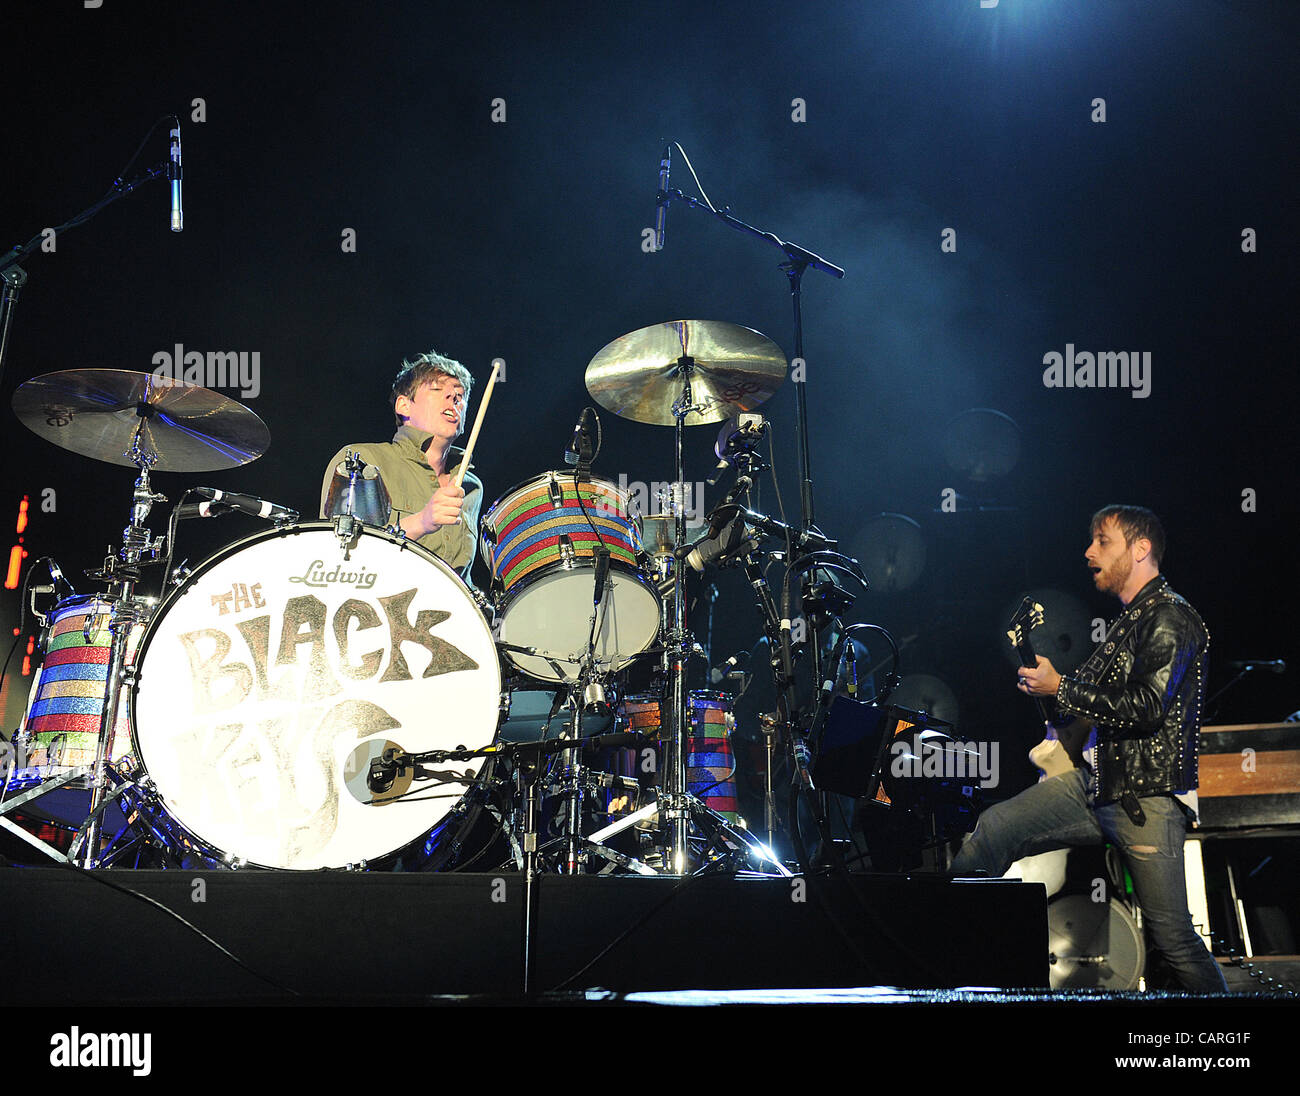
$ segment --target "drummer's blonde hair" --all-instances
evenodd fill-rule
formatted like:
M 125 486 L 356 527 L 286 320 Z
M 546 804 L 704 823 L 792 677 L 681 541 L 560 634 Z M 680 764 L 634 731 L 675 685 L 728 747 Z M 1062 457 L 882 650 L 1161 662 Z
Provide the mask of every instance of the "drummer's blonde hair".
M 416 392 L 423 384 L 434 381 L 437 376 L 447 376 L 463 386 L 467 403 L 473 386 L 473 377 L 462 363 L 433 351 L 416 355 L 413 360 L 404 360 L 392 387 L 390 401 L 397 425 L 402 426 L 405 421 L 395 410 L 396 401 L 401 395 L 413 400 Z

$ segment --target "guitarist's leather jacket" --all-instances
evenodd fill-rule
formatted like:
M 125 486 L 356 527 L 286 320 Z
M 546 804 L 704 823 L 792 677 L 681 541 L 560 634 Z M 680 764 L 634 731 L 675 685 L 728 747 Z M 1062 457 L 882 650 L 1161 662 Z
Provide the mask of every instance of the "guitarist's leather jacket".
M 1097 806 L 1122 799 L 1128 793 L 1140 797 L 1193 790 L 1197 786 L 1200 715 L 1207 669 L 1208 634 L 1196 611 L 1158 575 L 1146 584 L 1112 624 L 1104 640 L 1075 674 L 1062 678 L 1056 700 L 1060 712 L 1093 722 L 1097 731 Z

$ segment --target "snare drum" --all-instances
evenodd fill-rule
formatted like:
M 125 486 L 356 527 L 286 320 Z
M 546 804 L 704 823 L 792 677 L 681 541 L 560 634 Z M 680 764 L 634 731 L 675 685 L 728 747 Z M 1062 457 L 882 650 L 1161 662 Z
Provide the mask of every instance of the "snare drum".
M 411 766 L 385 779 L 372 775 L 371 763 L 392 748 L 407 753 L 487 747 L 497 731 L 501 680 L 492 633 L 468 589 L 451 568 L 415 543 L 370 527 L 343 543 L 327 521 L 262 532 L 226 547 L 204 563 L 162 604 L 142 642 L 131 707 L 132 736 L 138 762 L 152 780 L 165 810 L 215 860 L 289 869 L 335 868 L 383 861 L 445 825 L 479 775 L 482 760 L 425 763 L 434 779 L 415 781 Z
M 576 485 L 572 473 L 548 472 L 524 483 L 494 503 L 482 518 L 482 543 L 498 603 L 498 628 L 505 655 L 521 672 L 542 681 L 573 682 L 589 645 L 595 594 L 594 549 L 602 538 L 610 550 L 610 569 L 601 603 L 595 641 L 595 664 L 600 671 L 617 672 L 654 643 L 660 624 L 660 599 L 654 587 L 640 569 L 641 545 L 640 517 L 631 511 L 628 494 L 609 482 L 595 479 Z M 509 650 L 509 646 L 536 648 L 537 654 Z

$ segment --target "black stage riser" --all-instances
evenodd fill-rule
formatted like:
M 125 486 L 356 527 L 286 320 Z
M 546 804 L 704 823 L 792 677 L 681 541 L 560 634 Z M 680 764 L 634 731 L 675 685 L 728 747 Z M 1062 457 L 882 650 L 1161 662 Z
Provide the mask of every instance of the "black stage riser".
M 523 881 L 520 875 L 105 871 L 91 874 L 58 868 L 0 870 L 0 909 L 13 932 L 0 997 L 8 1004 L 294 1000 L 281 986 L 317 1000 L 406 1000 L 434 994 L 517 994 L 522 986 Z M 1047 986 L 1045 895 L 1042 885 L 873 877 L 838 880 L 602 878 L 546 876 L 538 888 L 533 990 L 603 988 L 619 991 L 885 985 L 913 988 Z M 129 888 L 173 910 L 267 979 L 256 977 L 154 905 L 109 888 L 105 881 Z M 589 967 L 589 963 L 625 931 L 629 934 Z

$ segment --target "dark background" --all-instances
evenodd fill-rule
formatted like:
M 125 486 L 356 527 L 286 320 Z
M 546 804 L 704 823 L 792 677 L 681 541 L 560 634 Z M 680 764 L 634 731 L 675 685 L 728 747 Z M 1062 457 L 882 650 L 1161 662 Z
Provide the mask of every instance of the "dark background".
M 172 499 L 194 483 L 245 491 L 314 513 L 323 464 L 341 444 L 391 435 L 386 393 L 402 357 L 435 348 L 466 363 L 482 384 L 495 357 L 507 361 L 475 457 L 489 502 L 560 459 L 585 395 L 584 366 L 612 338 L 672 318 L 718 319 L 755 327 L 793 354 L 790 298 L 777 251 L 680 205 L 671 208 L 664 252 L 643 252 L 664 140 L 680 141 L 713 202 L 846 268 L 842 282 L 811 271 L 805 279 L 807 383 L 817 523 L 851 554 L 870 559 L 873 515 L 901 512 L 920 524 L 927 562 L 914 586 L 861 597 L 847 619 L 883 624 L 904 643 L 904 669 L 945 683 L 965 737 L 1002 739 L 1013 759 L 1038 736 L 1030 706 L 1014 694 L 1004 622 L 1026 589 L 1057 591 L 1048 622 L 1082 659 L 1092 618 L 1114 614 L 1081 566 L 1091 511 L 1114 500 L 1153 506 L 1168 524 L 1167 575 L 1203 614 L 1212 635 L 1212 691 L 1227 681 L 1232 658 L 1296 658 L 1294 539 L 1295 488 L 1297 8 L 1236 0 L 1124 3 L 1036 0 L 791 4 L 145 4 L 108 0 L 96 11 L 71 2 L 8 15 L 0 242 L 17 245 L 100 198 L 157 116 L 181 115 L 185 153 L 185 232 L 168 232 L 166 187 L 155 181 L 30 258 L 3 376 L 4 513 L 30 497 L 29 560 L 53 553 L 79 587 L 126 523 L 132 472 L 55 448 L 16 422 L 9 398 L 23 380 L 61 369 L 95 367 L 150 371 L 154 353 L 173 348 L 260 352 L 261 394 L 247 402 L 270 427 L 270 451 L 240 470 L 154 478 Z M 1152 394 L 1044 387 L 1042 357 L 1070 343 L 1080 350 L 1150 351 Z M 611 481 L 672 479 L 672 432 L 601 413 L 605 444 L 595 471 Z M 977 407 L 1014 419 L 1019 459 L 1006 474 L 976 483 L 949 464 L 954 418 Z M 1223 698 L 1219 722 L 1274 721 L 1299 708 L 1293 672 L 1250 679 Z M 759 637 L 759 617 L 740 575 L 723 572 L 712 639 L 714 664 Z M 788 381 L 768 404 L 786 513 L 798 509 L 794 388 Z M 195 560 L 260 526 L 237 515 L 185 531 L 179 554 Z M 708 475 L 715 427 L 689 431 L 687 479 Z M 5 727 L 16 725 L 27 682 L 6 682 Z M 18 594 L 0 591 L 6 635 L 17 625 Z M 153 134 L 140 165 L 166 157 L 166 127 Z M 1004 792 L 1031 779 L 1027 765 L 1005 775 Z M 958 514 L 939 511 L 946 487 L 962 497 Z M 671 184 L 696 192 L 678 156 Z M 343 229 L 356 229 L 356 253 L 341 250 Z M 1240 247 L 1246 227 L 1259 236 L 1255 254 Z

